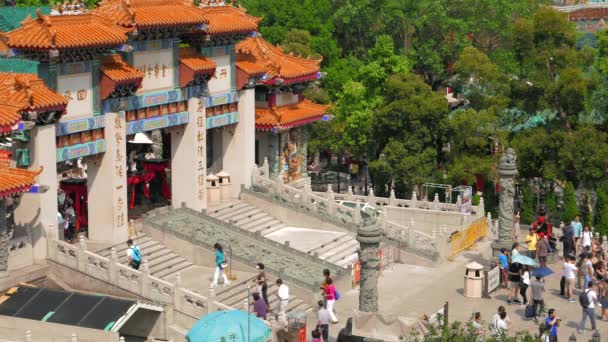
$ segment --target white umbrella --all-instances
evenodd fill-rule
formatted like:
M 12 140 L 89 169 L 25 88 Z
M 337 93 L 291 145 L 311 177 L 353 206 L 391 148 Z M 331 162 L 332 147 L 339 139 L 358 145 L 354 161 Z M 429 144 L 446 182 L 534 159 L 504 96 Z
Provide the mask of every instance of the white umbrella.
M 153 144 L 153 141 L 144 133 L 136 133 L 133 139 L 127 142 L 137 144 Z

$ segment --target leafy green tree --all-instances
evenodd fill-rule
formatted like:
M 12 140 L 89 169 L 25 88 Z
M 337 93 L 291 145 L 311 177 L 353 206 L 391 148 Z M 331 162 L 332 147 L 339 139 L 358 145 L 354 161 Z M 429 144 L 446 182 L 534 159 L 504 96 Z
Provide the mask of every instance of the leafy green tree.
M 533 222 L 536 218 L 536 213 L 537 209 L 536 204 L 536 197 L 534 192 L 529 184 L 525 183 L 522 189 L 522 199 L 520 211 L 520 221 L 523 223 L 529 223 Z
M 596 229 L 596 230 L 600 232 L 602 236 L 608 235 L 608 182 L 604 182 L 597 187 L 596 188 L 596 196 L 597 196 L 595 208 L 595 213 L 593 223 Z
M 558 159 L 564 170 L 564 177 L 578 186 L 588 187 L 592 187 L 605 178 L 605 174 L 608 167 L 608 147 L 606 134 L 592 127 L 586 126 L 564 134 L 563 145 L 559 148 Z
M 580 215 L 580 211 L 576 200 L 576 196 L 574 187 L 571 182 L 567 182 L 564 188 L 563 195 L 563 215 L 562 217 L 564 222 L 569 222 L 573 220 L 575 216 Z
M 305 30 L 296 29 L 292 29 L 286 33 L 281 45 L 286 53 L 293 53 L 304 57 L 311 56 L 312 52 L 311 45 L 311 36 L 309 32 Z M 314 58 L 320 57 L 315 55 Z
M 563 173 L 563 169 L 562 165 L 559 161 L 559 151 L 562 146 L 563 135 L 559 132 L 551 132 L 542 127 L 524 131 L 513 138 L 511 144 L 515 150 L 518 157 L 517 161 L 519 174 L 521 178 L 530 178 L 539 177 L 549 181 L 559 180 Z

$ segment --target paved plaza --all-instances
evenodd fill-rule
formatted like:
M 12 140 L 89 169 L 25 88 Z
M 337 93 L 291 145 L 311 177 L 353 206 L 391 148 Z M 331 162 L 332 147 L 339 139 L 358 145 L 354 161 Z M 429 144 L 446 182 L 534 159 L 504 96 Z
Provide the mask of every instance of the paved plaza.
M 384 271 L 379 279 L 379 293 L 380 313 L 410 316 L 430 315 L 440 309 L 445 301 L 449 301 L 449 321 L 467 322 L 473 313 L 479 311 L 484 321 L 489 324 L 499 305 L 504 305 L 513 324 L 510 333 L 523 330 L 538 334 L 538 326 L 533 320 L 524 318 L 524 308 L 520 305 L 507 305 L 507 290 L 500 288 L 491 293 L 491 299 L 472 299 L 464 297 L 463 292 L 465 267 L 468 263 L 489 258 L 491 254 L 490 241 L 486 240 L 476 244 L 473 248 L 464 252 L 453 261 L 448 261 L 434 267 L 400 264 L 395 265 Z M 559 295 L 559 283 L 561 275 L 561 264 L 555 263 L 548 266 L 556 272 L 546 279 L 546 291 L 544 295 L 545 302 L 548 308 L 555 308 L 558 314 L 563 320 L 559 330 L 559 339 L 564 342 L 573 332 L 579 341 L 587 341 L 591 336 L 590 323 L 587 321 L 587 330 L 580 335 L 575 332 L 581 317 L 581 309 L 578 302 L 569 303 Z M 333 337 L 337 335 L 349 313 L 358 306 L 358 290 L 352 289 L 348 291 L 343 290 L 343 295 L 337 305 L 338 316 L 342 320 L 339 324 L 331 326 L 330 332 Z M 597 320 L 597 327 L 604 340 L 608 335 L 608 323 Z

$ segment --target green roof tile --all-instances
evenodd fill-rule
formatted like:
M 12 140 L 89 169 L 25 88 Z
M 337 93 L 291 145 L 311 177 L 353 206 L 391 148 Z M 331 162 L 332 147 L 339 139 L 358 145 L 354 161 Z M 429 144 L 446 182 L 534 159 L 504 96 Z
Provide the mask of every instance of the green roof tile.
M 0 57 L 0 72 L 30 73 L 34 74 L 38 74 L 38 63 L 39 62 L 20 58 L 10 58 Z
M 0 31 L 7 32 L 15 29 L 21 26 L 21 23 L 29 14 L 32 18 L 36 17 L 36 12 L 38 8 L 40 8 L 42 14 L 50 14 L 50 7 L 46 6 L 41 6 L 43 7 L 0 7 Z

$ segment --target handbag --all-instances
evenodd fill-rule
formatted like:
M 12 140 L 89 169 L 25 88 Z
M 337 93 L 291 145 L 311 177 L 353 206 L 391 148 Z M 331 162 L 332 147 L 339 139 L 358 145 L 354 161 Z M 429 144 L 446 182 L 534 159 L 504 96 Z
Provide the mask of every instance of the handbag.
M 221 264 L 220 267 L 222 269 L 226 269 L 228 266 L 229 265 L 225 262 Z

